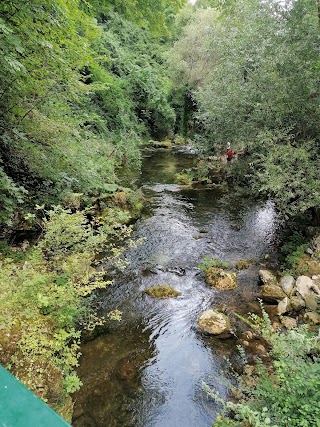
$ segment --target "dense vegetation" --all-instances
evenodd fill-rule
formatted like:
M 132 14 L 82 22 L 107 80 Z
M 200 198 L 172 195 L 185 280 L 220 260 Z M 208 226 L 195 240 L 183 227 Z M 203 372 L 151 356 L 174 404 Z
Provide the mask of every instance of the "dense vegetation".
M 228 140 L 233 149 L 242 155 L 241 161 L 234 165 L 234 174 L 239 182 L 251 188 L 253 193 L 271 196 L 280 212 L 291 217 L 315 208 L 320 204 L 320 190 L 317 175 L 319 168 L 319 37 L 319 20 L 316 0 L 297 0 L 285 3 L 270 0 L 266 1 L 252 0 L 231 2 L 199 1 L 197 11 L 190 15 L 181 35 L 175 44 L 171 56 L 179 77 L 187 81 L 195 104 L 199 143 L 210 148 L 224 146 Z
M 179 7 L 179 2 L 165 1 L 156 2 L 157 7 L 151 12 L 148 2 L 98 2 L 88 3 L 75 0 L 61 1 L 42 1 L 15 2 L 3 1 L 0 6 L 0 25 L 1 47 L 0 69 L 2 77 L 0 85 L 0 144 L 1 204 L 0 220 L 4 223 L 9 223 L 17 213 L 17 206 L 24 204 L 23 210 L 28 212 L 38 203 L 57 203 L 70 193 L 97 194 L 108 190 L 108 185 L 117 181 L 116 170 L 122 166 L 131 167 L 139 162 L 138 144 L 149 136 L 161 137 L 173 128 L 175 114 L 168 102 L 170 83 L 165 70 L 161 53 L 163 43 L 169 37 L 174 14 Z
M 236 182 L 254 193 L 273 199 L 279 212 L 286 218 L 316 213 L 320 204 L 319 157 L 320 62 L 319 57 L 319 3 L 315 0 L 294 0 L 287 2 L 252 0 L 199 0 L 194 7 L 182 0 L 90 0 L 1 0 L 0 7 L 0 221 L 2 237 L 16 238 L 18 231 L 36 231 L 37 240 L 29 248 L 29 241 L 18 240 L 16 245 L 1 242 L 0 269 L 0 362 L 68 419 L 72 411 L 71 394 L 81 385 L 74 371 L 79 354 L 80 328 L 90 329 L 101 323 L 93 309 L 91 291 L 109 284 L 104 270 L 97 272 L 97 257 L 101 252 L 115 263 L 119 254 L 111 243 L 131 233 L 125 225 L 141 206 L 140 195 L 122 187 L 119 178 L 139 166 L 139 146 L 149 139 L 162 139 L 176 132 L 185 138 L 193 137 L 202 151 L 219 153 L 228 140 L 241 160 L 233 163 L 230 172 Z M 236 414 L 236 420 L 220 419 L 216 425 L 287 425 L 286 413 L 290 413 L 290 425 L 311 425 L 319 411 L 316 378 L 319 372 L 317 338 L 304 329 L 280 336 L 265 320 L 257 325 L 272 347 L 273 363 L 267 370 L 260 364 L 255 372 L 255 387 L 249 393 L 245 383 L 240 383 L 242 403 L 225 405 Z M 287 269 L 304 272 L 299 262 L 306 247 L 300 238 L 284 248 Z M 206 160 L 202 160 L 197 171 L 208 171 Z M 202 267 L 215 264 L 218 260 L 204 259 Z M 189 174 L 182 174 L 188 184 Z
M 142 0 L 133 1 L 27 0 L 3 0 L 0 5 L 0 73 L 0 217 L 1 235 L 8 240 L 1 242 L 0 255 L 0 335 L 1 363 L 8 368 L 24 383 L 66 418 L 70 419 L 72 412 L 71 393 L 79 388 L 80 382 L 75 372 L 78 361 L 81 329 L 91 330 L 104 323 L 95 313 L 91 292 L 110 283 L 107 273 L 98 265 L 97 259 L 101 253 L 115 265 L 119 254 L 113 244 L 130 234 L 130 227 L 125 225 L 141 208 L 141 193 L 119 186 L 119 170 L 123 177 L 140 163 L 139 145 L 151 138 L 161 139 L 174 129 L 175 113 L 169 102 L 172 85 L 164 65 L 163 51 L 172 34 L 174 17 L 184 1 L 161 0 L 154 3 Z M 110 319 L 119 319 L 120 313 L 112 313 Z
M 174 67 L 174 78 L 188 94 L 192 120 L 184 131 L 194 135 L 200 149 L 206 154 L 196 170 L 187 171 L 178 178 L 189 184 L 193 180 L 211 178 L 209 169 L 221 169 L 220 156 L 228 141 L 238 156 L 238 161 L 234 161 L 226 174 L 233 183 L 242 186 L 251 194 L 271 198 L 281 216 L 297 228 L 293 221 L 301 217 L 305 226 L 313 218 L 313 225 L 319 225 L 318 209 L 320 204 L 319 159 L 319 100 L 319 64 L 319 3 L 315 0 L 294 0 L 287 2 L 251 0 L 230 1 L 198 0 L 195 9 L 185 8 L 180 18 L 183 24 L 169 56 Z M 278 333 L 266 315 L 263 321 L 253 315 L 250 325 L 269 347 L 268 360 L 257 360 L 256 365 L 247 364 L 245 351 L 241 350 L 244 361 L 243 376 L 235 374 L 237 387 L 230 383 L 230 389 L 235 398 L 224 403 L 215 390 L 206 389 L 215 400 L 223 405 L 224 410 L 214 426 L 319 426 L 319 345 L 317 328 L 302 326 L 286 333 Z M 301 221 L 298 230 L 283 246 L 284 269 L 295 276 L 302 274 L 312 275 L 313 267 L 319 272 L 319 258 L 306 255 L 305 251 L 310 244 L 301 230 Z M 216 166 L 213 160 L 212 151 L 218 159 Z

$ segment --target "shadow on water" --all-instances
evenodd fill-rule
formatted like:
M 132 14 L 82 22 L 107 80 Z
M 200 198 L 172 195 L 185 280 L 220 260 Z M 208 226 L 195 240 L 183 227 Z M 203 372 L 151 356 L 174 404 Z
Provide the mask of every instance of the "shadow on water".
M 276 235 L 277 223 L 272 204 L 245 199 L 230 190 L 182 189 L 174 184 L 174 175 L 183 168 L 192 166 L 193 160 L 192 156 L 171 151 L 158 150 L 147 152 L 143 164 L 140 182 L 151 199 L 152 216 L 137 223 L 135 227 L 134 238 L 143 240 L 138 246 L 127 250 L 125 255 L 129 263 L 128 267 L 103 294 L 105 313 L 116 308 L 123 312 L 123 321 L 112 323 L 108 333 L 82 346 L 82 355 L 78 372 L 83 384 L 82 389 L 77 393 L 73 426 L 78 427 L 101 426 L 146 427 L 210 427 L 219 409 L 216 404 L 208 399 L 202 389 L 202 381 L 214 386 L 226 397 L 221 371 L 225 366 L 224 356 L 232 357 L 236 354 L 235 339 L 221 340 L 202 336 L 197 332 L 196 324 L 199 314 L 208 307 L 224 305 L 231 312 L 245 313 L 253 307 L 257 292 L 257 265 L 238 273 L 238 289 L 225 292 L 215 291 L 205 284 L 204 278 L 197 266 L 206 255 L 230 262 L 233 267 L 239 259 L 254 259 L 262 263 L 266 254 L 272 254 Z M 155 300 L 145 294 L 147 287 L 162 284 L 171 285 L 182 294 L 176 299 Z

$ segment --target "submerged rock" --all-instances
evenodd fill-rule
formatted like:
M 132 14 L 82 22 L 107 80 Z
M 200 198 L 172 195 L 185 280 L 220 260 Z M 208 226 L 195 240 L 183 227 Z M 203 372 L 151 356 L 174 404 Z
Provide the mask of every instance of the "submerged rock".
M 250 260 L 241 260 L 237 262 L 235 266 L 237 270 L 243 270 L 249 268 L 251 265 L 256 264 L 257 264 L 257 261 L 252 259 L 248 259 Z
M 146 290 L 146 293 L 150 296 L 154 297 L 155 298 L 172 298 L 176 297 L 180 295 L 180 292 L 177 291 L 173 288 L 169 286 L 163 285 L 159 285 L 157 286 L 151 287 Z
M 229 318 L 224 314 L 215 310 L 209 309 L 201 314 L 198 320 L 198 325 L 201 332 L 216 336 L 220 338 L 227 338 L 231 336 L 231 324 Z
M 237 277 L 235 273 L 224 271 L 223 269 L 214 267 L 209 267 L 206 271 L 206 281 L 208 284 L 216 289 L 221 290 L 229 290 L 233 289 L 237 287 Z
M 180 267 L 175 267 L 177 268 L 169 268 L 167 271 L 174 274 L 175 274 L 179 276 L 183 276 L 187 274 L 186 273 L 185 269 L 184 269 Z

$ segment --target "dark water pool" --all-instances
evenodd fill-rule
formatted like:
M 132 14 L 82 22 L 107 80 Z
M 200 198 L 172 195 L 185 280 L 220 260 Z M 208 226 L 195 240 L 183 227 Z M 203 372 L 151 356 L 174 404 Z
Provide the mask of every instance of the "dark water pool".
M 226 396 L 223 370 L 226 366 L 225 357 L 236 357 L 236 339 L 229 339 L 224 341 L 200 335 L 196 327 L 197 318 L 202 311 L 212 306 L 225 306 L 229 312 L 247 313 L 253 307 L 257 291 L 257 265 L 238 273 L 238 289 L 225 292 L 214 291 L 205 283 L 203 275 L 197 266 L 206 255 L 230 262 L 232 266 L 240 259 L 254 259 L 263 264 L 266 254 L 273 260 L 277 226 L 277 219 L 271 203 L 259 202 L 244 198 L 229 188 L 211 190 L 203 189 L 183 189 L 173 183 L 175 174 L 183 168 L 192 166 L 194 159 L 190 155 L 173 151 L 157 150 L 145 152 L 140 182 L 150 200 L 150 216 L 136 223 L 133 238 L 142 240 L 138 246 L 127 251 L 125 255 L 130 264 L 124 272 L 118 274 L 113 285 L 108 288 L 103 296 L 105 313 L 117 308 L 123 313 L 121 322 L 112 322 L 108 333 L 82 346 L 82 355 L 78 372 L 83 384 L 82 389 L 77 393 L 73 425 L 77 427 L 114 427 L 210 427 L 220 408 L 201 390 L 203 381 L 218 388 L 222 396 Z M 182 294 L 176 299 L 155 300 L 144 293 L 147 287 L 162 284 L 171 285 Z

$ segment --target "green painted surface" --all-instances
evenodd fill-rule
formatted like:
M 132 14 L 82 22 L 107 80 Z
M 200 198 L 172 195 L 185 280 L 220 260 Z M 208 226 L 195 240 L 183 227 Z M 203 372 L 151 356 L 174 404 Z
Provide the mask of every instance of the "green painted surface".
M 71 426 L 58 415 L 48 406 L 17 380 L 6 370 L 0 366 L 0 427 L 66 427 Z

